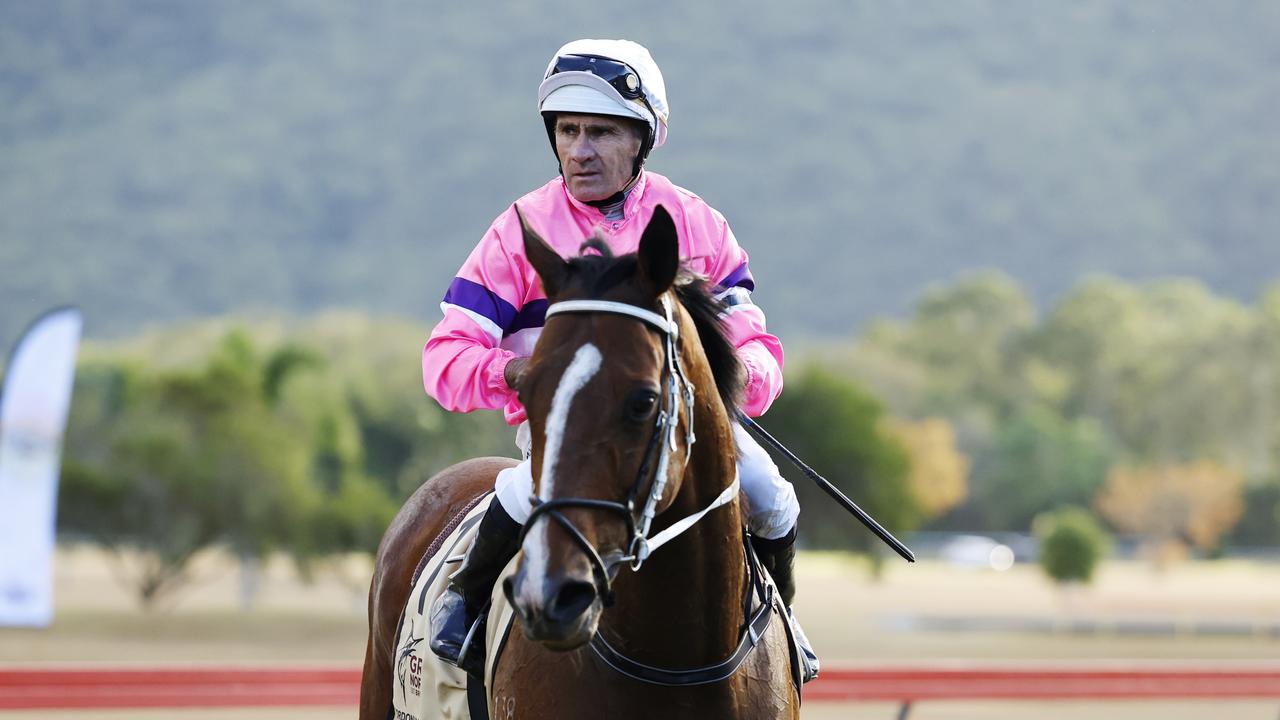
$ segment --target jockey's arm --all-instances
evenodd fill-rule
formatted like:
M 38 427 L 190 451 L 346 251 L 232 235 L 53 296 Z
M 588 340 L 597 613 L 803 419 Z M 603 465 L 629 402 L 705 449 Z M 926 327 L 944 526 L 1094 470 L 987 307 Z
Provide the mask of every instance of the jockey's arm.
M 782 391 L 783 381 L 784 352 L 780 340 L 766 330 L 766 319 L 762 310 L 751 302 L 751 293 L 754 289 L 754 281 L 748 268 L 748 256 L 738 243 L 727 223 L 717 212 L 716 217 L 722 227 L 722 241 L 711 274 L 713 280 L 719 284 L 718 294 L 728 306 L 721 318 L 729 338 L 734 345 L 747 373 L 747 382 L 743 396 L 742 410 L 751 417 L 763 415 Z
M 424 390 L 447 410 L 465 412 L 477 409 L 497 409 L 505 406 L 516 397 L 505 377 L 507 365 L 517 357 L 513 352 L 498 347 L 496 341 L 470 317 L 455 308 L 446 308 L 442 319 L 433 330 L 425 345 L 422 358 Z
M 444 317 L 433 330 L 424 347 L 422 359 L 424 390 L 447 410 L 465 412 L 478 409 L 504 409 L 509 423 L 523 419 L 523 409 L 507 378 L 507 366 L 518 359 L 516 353 L 499 346 L 518 313 L 517 304 L 524 293 L 524 279 L 504 247 L 497 229 L 500 223 L 496 221 L 460 268 L 441 304 Z
M 752 417 L 762 416 L 781 393 L 783 386 L 783 348 L 777 337 L 766 332 L 763 312 L 756 305 L 732 306 L 722 320 L 747 374 L 747 381 L 743 395 L 742 410 Z

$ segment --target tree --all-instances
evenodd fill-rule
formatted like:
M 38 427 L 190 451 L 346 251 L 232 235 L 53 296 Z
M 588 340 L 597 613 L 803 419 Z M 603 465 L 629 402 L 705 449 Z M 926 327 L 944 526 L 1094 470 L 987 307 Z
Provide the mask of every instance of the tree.
M 971 517 L 976 517 L 981 526 L 990 529 L 1026 531 L 1035 516 L 1064 504 L 1087 505 L 1105 480 L 1110 460 L 1106 439 L 1097 423 L 1088 418 L 1068 421 L 1042 405 L 1025 409 L 1013 415 L 998 427 L 991 446 L 979 456 L 978 470 L 981 474 L 974 488 Z
M 1035 356 L 1067 377 L 1069 387 L 1061 407 L 1067 418 L 1092 417 L 1134 459 L 1152 463 L 1187 463 L 1201 457 L 1219 457 L 1256 475 L 1267 472 L 1273 460 L 1269 452 L 1269 391 L 1274 392 L 1274 354 L 1268 353 L 1260 314 L 1233 301 L 1215 297 L 1200 283 L 1183 280 L 1161 281 L 1138 287 L 1109 278 L 1096 278 L 1079 287 L 1052 312 L 1030 345 Z
M 1046 574 L 1057 583 L 1063 584 L 1075 582 L 1088 583 L 1092 579 L 1097 563 L 1107 551 L 1109 540 L 1105 531 L 1090 512 L 1080 507 L 1067 507 L 1058 511 L 1038 516 L 1034 523 L 1035 533 L 1040 542 L 1039 561 Z
M 223 542 L 243 557 L 257 558 L 276 547 L 290 545 L 317 499 L 310 479 L 306 427 L 271 403 L 287 373 L 282 366 L 301 367 L 296 350 L 280 351 L 261 363 L 244 333 L 230 333 L 202 368 L 148 372 L 129 365 L 102 364 L 85 374 L 87 391 L 78 395 L 68 440 L 68 457 L 60 502 L 64 528 L 85 534 L 123 558 L 123 550 L 135 550 L 139 566 L 129 573 L 144 607 L 151 607 L 185 583 L 189 562 L 198 552 Z
M 500 412 L 451 413 L 444 410 L 423 392 L 421 373 L 415 360 L 429 329 L 414 323 L 370 317 L 356 312 L 333 312 L 318 316 L 294 329 L 291 336 L 304 339 L 326 357 L 332 375 L 320 386 L 318 377 L 302 378 L 293 388 L 328 398 L 335 386 L 341 388 L 341 403 L 350 410 L 351 425 L 342 432 L 355 434 L 344 442 L 360 446 L 359 459 L 363 474 L 381 486 L 395 501 L 407 498 L 426 478 L 452 464 L 468 458 L 489 455 L 512 456 L 516 451 L 511 430 L 505 423 Z
M 1203 550 L 1212 549 L 1223 534 L 1231 529 L 1240 518 L 1243 508 L 1242 500 L 1243 478 L 1240 473 L 1215 462 L 1203 460 L 1183 465 L 1144 466 L 1112 469 L 1104 486 L 1094 504 L 1113 526 L 1123 531 L 1142 535 L 1152 542 L 1198 547 Z
M 955 434 L 950 424 L 942 418 L 927 418 L 915 423 L 897 420 L 888 421 L 888 427 L 907 451 L 910 457 L 909 483 L 912 494 L 925 520 L 939 516 L 964 500 L 968 491 L 969 460 L 957 448 Z
M 312 458 L 312 482 L 319 499 L 310 509 L 301 532 L 289 548 L 305 577 L 310 577 L 318 559 L 341 558 L 350 553 L 373 554 L 398 507 L 381 483 L 366 473 L 359 425 L 355 414 L 345 404 L 330 406 L 315 422 L 310 446 Z M 364 590 L 366 578 L 354 579 L 341 572 L 342 562 L 331 566 L 352 590 Z
M 1024 291 L 1009 277 L 999 272 L 987 272 L 963 279 L 954 285 L 931 290 L 919 301 L 909 322 L 903 324 L 883 322 L 873 326 L 859 342 L 864 347 L 895 358 L 893 374 L 902 374 L 901 367 L 920 366 L 925 383 L 915 403 L 904 413 L 911 416 L 938 414 L 952 418 L 972 407 L 1000 415 L 1015 401 L 1016 384 L 1010 382 L 1024 337 L 1034 327 L 1035 311 Z
M 922 513 L 909 483 L 910 457 L 900 442 L 882 423 L 883 411 L 878 402 L 861 387 L 812 366 L 787 380 L 787 391 L 777 400 L 762 423 L 776 437 L 890 530 L 899 532 L 917 527 Z M 807 480 L 794 483 L 802 509 L 800 534 L 810 547 L 870 549 L 878 540 Z M 783 466 L 784 476 L 792 474 Z
M 1280 481 L 1273 479 L 1246 488 L 1244 496 L 1244 512 L 1239 522 L 1233 530 L 1229 538 L 1229 543 L 1234 546 L 1261 546 L 1280 547 Z

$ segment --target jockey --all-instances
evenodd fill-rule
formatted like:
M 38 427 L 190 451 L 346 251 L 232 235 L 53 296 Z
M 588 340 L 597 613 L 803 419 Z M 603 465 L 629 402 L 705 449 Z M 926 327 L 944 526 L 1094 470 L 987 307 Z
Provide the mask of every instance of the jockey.
M 779 340 L 765 330 L 765 314 L 750 301 L 754 286 L 746 256 L 723 216 L 697 196 L 643 167 L 649 152 L 667 140 L 668 107 L 663 77 L 646 48 L 626 40 L 577 40 L 562 47 L 550 61 L 538 91 L 539 106 L 561 175 L 517 201 L 524 218 L 563 256 L 572 256 L 583 238 L 598 234 L 617 255 L 636 251 L 642 233 L 659 203 L 670 212 L 679 230 L 680 254 L 689 268 L 718 283 L 718 294 L 728 307 L 721 319 L 748 375 L 741 409 L 753 417 L 764 413 L 782 390 L 783 351 Z M 547 301 L 535 271 L 524 256 L 521 223 L 511 207 L 494 221 L 452 282 L 441 305 L 444 315 L 427 340 L 422 358 L 425 391 L 451 412 L 503 408 L 508 423 L 519 426 L 516 439 L 526 459 L 496 476 L 496 497 L 480 524 L 474 545 L 431 611 L 431 649 L 439 656 L 473 673 L 483 669 L 483 654 L 463 645 L 502 569 L 517 551 L 520 529 L 531 513 L 532 480 L 528 424 L 514 388 L 542 327 Z M 789 608 L 795 593 L 793 566 L 799 509 L 794 491 L 759 444 L 734 422 L 739 471 L 753 544 Z M 805 681 L 817 675 L 818 661 L 803 639 Z M 796 638 L 805 637 L 792 617 Z

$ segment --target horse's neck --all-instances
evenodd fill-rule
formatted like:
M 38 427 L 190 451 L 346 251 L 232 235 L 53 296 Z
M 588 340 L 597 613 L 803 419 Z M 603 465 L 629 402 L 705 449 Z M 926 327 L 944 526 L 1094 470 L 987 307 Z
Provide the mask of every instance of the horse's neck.
M 602 632 L 625 653 L 640 662 L 667 667 L 694 667 L 720 662 L 734 650 L 744 621 L 743 598 L 746 588 L 745 552 L 743 546 L 739 504 L 736 500 L 707 514 L 689 530 L 655 552 L 637 574 L 625 569 L 617 584 L 617 604 L 602 616 Z M 709 452 L 697 453 L 687 469 L 680 494 L 660 518 L 667 520 L 655 529 L 702 510 L 714 500 L 735 475 L 732 433 L 718 439 L 729 444 L 729 453 L 714 449 L 711 436 L 699 441 Z

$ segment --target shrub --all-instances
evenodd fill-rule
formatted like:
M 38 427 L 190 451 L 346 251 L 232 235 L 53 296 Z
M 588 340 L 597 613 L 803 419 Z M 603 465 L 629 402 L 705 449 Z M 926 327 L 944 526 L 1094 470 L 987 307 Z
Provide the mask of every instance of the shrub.
M 1068 507 L 1036 518 L 1033 528 L 1040 541 L 1039 562 L 1048 576 L 1058 583 L 1080 582 L 1086 583 L 1091 580 L 1098 562 L 1109 548 L 1109 537 L 1091 513 L 1079 507 Z

